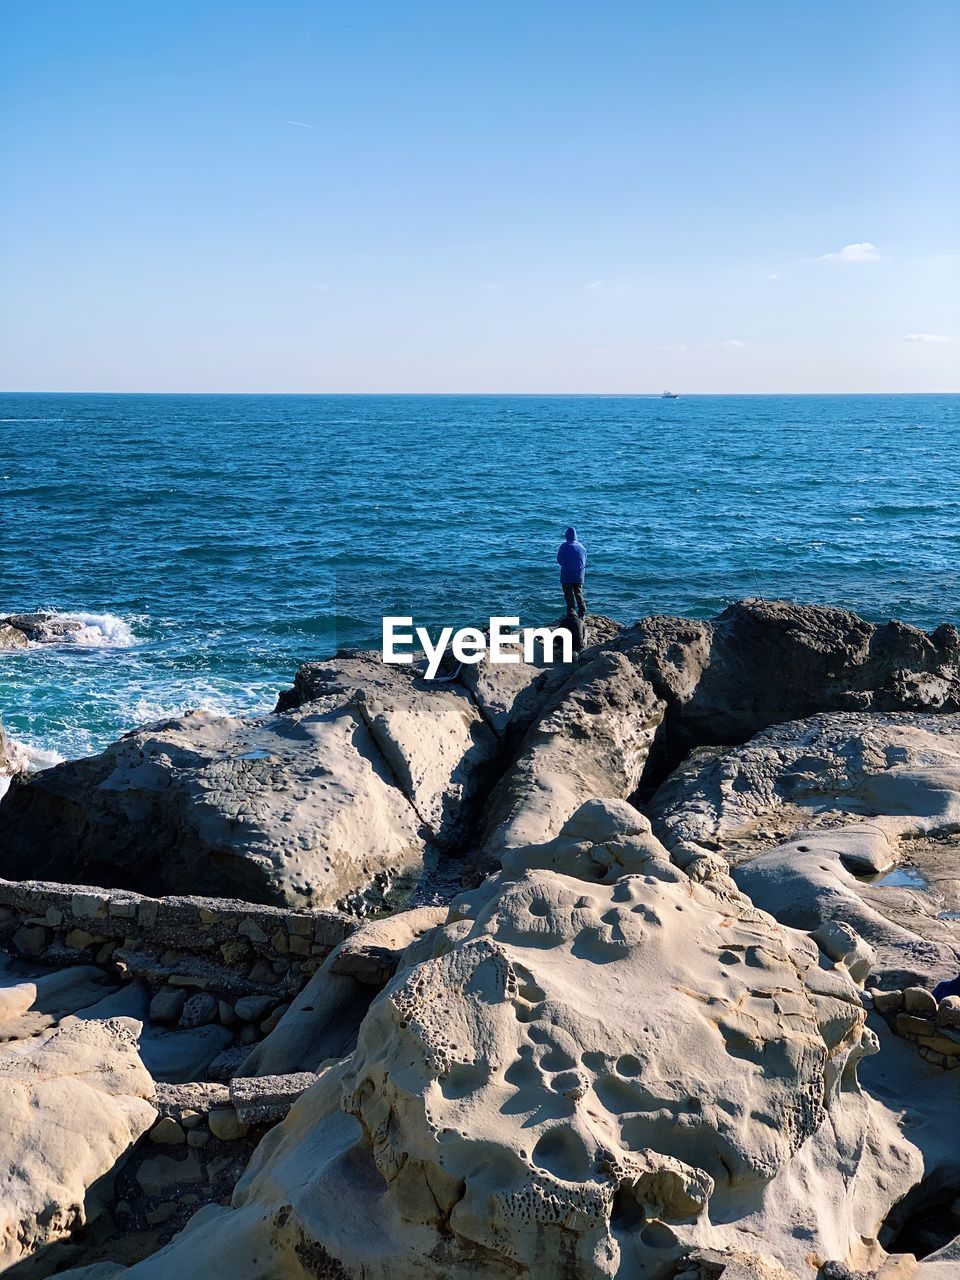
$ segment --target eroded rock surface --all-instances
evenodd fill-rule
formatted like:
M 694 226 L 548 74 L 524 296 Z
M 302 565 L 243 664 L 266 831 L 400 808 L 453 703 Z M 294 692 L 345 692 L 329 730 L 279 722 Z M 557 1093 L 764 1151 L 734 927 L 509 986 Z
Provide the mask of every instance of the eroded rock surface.
M 424 907 L 366 923 L 336 948 L 293 1001 L 266 1039 L 251 1052 L 236 1074 L 245 1077 L 314 1071 L 331 1059 L 342 1058 L 354 1050 L 361 1023 L 373 998 L 394 973 L 405 950 L 421 935 L 433 931 L 447 916 L 444 908 Z
M 365 657 L 305 668 L 299 680 L 304 705 L 260 719 L 238 719 L 196 712 L 129 734 L 98 756 L 61 765 L 17 781 L 0 808 L 0 870 L 9 877 L 38 876 L 164 893 L 190 892 L 304 906 L 353 905 L 364 898 L 375 904 L 409 890 L 432 860 L 463 839 L 482 780 L 494 757 L 495 737 L 464 689 L 431 689 Z
M 468 690 L 486 720 L 500 739 L 518 741 L 538 718 L 563 685 L 576 677 L 577 669 L 561 663 L 528 662 L 522 661 L 512 664 L 493 663 L 485 659 L 478 664 L 462 666 L 457 677 L 459 683 Z M 622 625 L 602 615 L 588 615 L 585 621 L 585 647 L 583 661 L 588 661 L 598 647 L 606 646 L 623 631 Z M 557 619 L 551 626 L 558 626 L 561 620 Z
M 657 729 L 663 719 L 664 706 L 640 671 L 621 653 L 602 651 L 580 665 L 574 678 L 563 686 L 522 741 L 517 760 L 505 775 L 488 804 L 487 831 L 482 858 L 484 867 L 496 866 L 504 850 L 542 842 L 556 835 L 564 823 L 586 800 L 603 797 L 629 797 L 637 788 Z
M 960 969 L 960 719 L 958 715 L 837 713 L 772 727 L 744 746 L 727 751 L 695 754 L 658 792 L 650 808 L 656 832 L 683 863 L 705 850 L 733 863 L 735 879 L 754 901 L 785 923 L 811 930 L 834 918 L 848 923 L 877 950 L 873 976 L 880 985 L 904 987 L 914 981 L 930 987 Z
M 749 600 L 733 606 L 712 622 L 650 617 L 623 631 L 599 618 L 580 665 L 463 668 L 457 680 L 426 682 L 413 667 L 387 667 L 370 655 L 353 654 L 300 669 L 294 690 L 280 699 L 285 713 L 243 721 L 197 712 L 128 735 L 101 755 L 17 779 L 0 804 L 0 873 L 173 892 L 204 893 L 302 905 L 381 903 L 394 887 L 397 900 L 442 857 L 476 844 L 481 826 L 486 834 L 475 867 L 494 868 L 501 850 L 549 840 L 580 803 L 591 798 L 629 795 L 652 785 L 693 746 L 741 741 L 773 722 L 826 709 L 957 709 L 958 632 L 945 625 L 931 635 L 899 624 L 876 627 L 840 610 Z
M 198 713 L 130 734 L 101 755 L 19 781 L 0 809 L 1 872 L 306 906 L 379 904 L 445 858 L 458 876 L 463 863 L 496 874 L 443 909 L 432 905 L 363 926 L 328 957 L 296 929 L 277 943 L 319 970 L 288 1006 L 255 991 L 214 1001 L 163 986 L 154 996 L 169 1026 L 214 1016 L 252 1031 L 220 1076 L 236 1078 L 206 1127 L 217 1143 L 265 1108 L 274 1120 L 305 1087 L 286 1119 L 264 1139 L 229 1208 L 209 1204 L 166 1249 L 134 1267 L 135 1280 L 216 1275 L 227 1265 L 240 1279 L 511 1280 L 554 1275 L 567 1280 L 814 1276 L 823 1260 L 873 1278 L 885 1264 L 892 1207 L 931 1170 L 951 1177 L 948 1116 L 957 1114 L 956 1078 L 890 1031 L 861 987 L 923 988 L 958 970 L 956 836 L 960 828 L 958 632 L 871 625 L 841 610 L 748 600 L 710 622 L 650 617 L 627 629 L 597 625 L 579 664 L 465 668 L 436 683 L 358 653 L 304 667 L 275 715 L 238 721 Z M 190 1141 L 185 1112 L 161 1116 L 150 1161 L 167 1168 L 164 1142 L 182 1139 L 183 1166 L 201 1167 Z M 16 918 L 21 954 L 54 926 Z M 35 1012 L 11 995 L 7 1015 L 24 1030 Z M 280 974 L 264 958 L 254 966 L 258 984 Z M 899 885 L 882 882 L 891 871 L 920 876 Z M 38 1040 L 58 1027 L 33 1021 Z M 649 820 L 633 807 L 653 796 Z M 87 958 L 107 943 L 91 935 Z
M 643 619 L 613 642 L 642 670 L 669 707 L 670 750 L 674 764 L 695 745 L 741 743 L 767 726 L 831 710 L 960 710 L 960 632 L 946 624 L 929 634 L 897 621 L 875 626 L 844 610 L 779 601 L 746 600 L 732 605 L 711 622 L 659 616 Z
M 392 774 L 431 837 L 444 849 L 460 844 L 476 814 L 474 808 L 485 774 L 496 761 L 496 738 L 467 691 L 458 685 L 424 681 L 413 668 L 386 665 L 369 654 L 357 654 L 328 662 L 306 665 L 299 670 L 294 689 L 280 698 L 280 708 L 329 704 L 354 706 Z
M 138 1137 L 148 1129 L 156 1114 L 151 1101 L 155 1088 L 136 1051 L 141 1024 L 126 1018 L 65 1017 L 54 1023 L 50 1012 L 64 996 L 47 986 L 38 999 L 37 984 L 27 981 L 3 990 L 4 1002 L 0 1009 L 0 1103 L 0 1185 L 0 1270 L 42 1249 L 98 1215 L 107 1189 L 103 1184 Z
M 360 716 L 351 708 L 316 709 L 249 722 L 198 711 L 128 735 L 98 757 L 66 763 L 15 782 L 0 806 L 0 865 L 9 878 L 33 877 L 134 888 L 157 894 L 185 892 L 301 906 L 326 906 L 396 877 L 416 878 L 422 867 L 425 843 L 417 814 L 392 777 Z
M 398 1280 L 463 1276 L 665 1277 L 695 1246 L 754 1253 L 758 1234 L 774 1260 L 810 1276 L 809 1255 L 861 1250 L 882 1212 L 915 1178 L 918 1163 L 888 1115 L 861 1093 L 856 1081 L 857 1062 L 875 1049 L 855 982 L 805 935 L 782 928 L 724 882 L 694 882 L 670 862 L 642 824 L 633 831 L 615 802 L 574 816 L 549 853 L 553 868 L 503 873 L 452 904 L 448 923 L 408 950 L 406 966 L 369 1009 L 352 1057 L 326 1071 L 261 1145 L 228 1211 L 206 1210 L 170 1247 L 131 1272 L 140 1280 L 173 1273 L 200 1277 L 228 1252 L 240 1278 L 261 1274 L 254 1259 L 270 1255 L 272 1274 Z M 599 881 L 591 869 L 615 866 L 634 866 L 634 873 Z

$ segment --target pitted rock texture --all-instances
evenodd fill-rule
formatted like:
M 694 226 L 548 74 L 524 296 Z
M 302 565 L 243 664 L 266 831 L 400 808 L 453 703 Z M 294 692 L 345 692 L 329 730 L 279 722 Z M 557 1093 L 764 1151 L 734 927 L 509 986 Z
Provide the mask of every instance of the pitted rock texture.
M 261 1145 L 228 1211 L 208 1211 L 163 1252 L 132 1270 L 137 1280 L 172 1274 L 200 1278 L 227 1249 L 243 1280 L 259 1275 L 253 1259 L 270 1256 L 272 1273 L 298 1279 L 319 1274 L 355 1280 L 448 1280 L 450 1276 L 583 1278 L 665 1276 L 696 1246 L 753 1253 L 758 1235 L 781 1264 L 811 1278 L 810 1255 L 859 1247 L 881 1204 L 898 1198 L 918 1167 L 887 1118 L 857 1088 L 856 1064 L 876 1048 L 855 982 L 805 935 L 784 930 L 723 880 L 694 882 L 670 862 L 641 823 L 633 832 L 617 801 L 579 811 L 544 854 L 555 868 L 504 872 L 452 904 L 448 923 L 411 945 L 396 979 L 369 1008 L 353 1055 L 325 1071 Z M 808 1177 L 830 1159 L 845 1172 L 825 1171 L 817 1196 L 810 1197 Z M 603 881 L 612 865 L 637 867 L 633 873 Z M 879 1163 L 894 1152 L 892 1176 Z
M 960 721 L 959 715 L 834 713 L 772 727 L 739 748 L 695 753 L 658 791 L 649 809 L 656 832 L 682 864 L 704 852 L 732 863 L 737 882 L 758 904 L 788 925 L 813 930 L 832 919 L 848 922 L 877 951 L 873 977 L 881 986 L 932 985 L 960 970 Z
M 421 935 L 432 931 L 445 920 L 446 910 L 436 907 L 424 907 L 365 922 L 332 952 L 290 1005 L 268 1036 L 251 1052 L 237 1072 L 239 1076 L 285 1075 L 315 1070 L 330 1059 L 343 1058 L 354 1049 L 361 1022 L 374 996 L 394 973 L 405 950 Z

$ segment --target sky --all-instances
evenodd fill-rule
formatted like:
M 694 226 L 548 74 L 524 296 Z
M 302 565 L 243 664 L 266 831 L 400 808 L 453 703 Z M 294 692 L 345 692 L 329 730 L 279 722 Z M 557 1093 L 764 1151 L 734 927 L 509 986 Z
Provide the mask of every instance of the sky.
M 7 390 L 262 392 L 871 392 L 960 391 L 960 5 L 954 0 L 671 0 L 487 0 L 477 3 L 178 0 L 132 5 L 129 0 L 3 0 L 0 10 L 0 388 Z

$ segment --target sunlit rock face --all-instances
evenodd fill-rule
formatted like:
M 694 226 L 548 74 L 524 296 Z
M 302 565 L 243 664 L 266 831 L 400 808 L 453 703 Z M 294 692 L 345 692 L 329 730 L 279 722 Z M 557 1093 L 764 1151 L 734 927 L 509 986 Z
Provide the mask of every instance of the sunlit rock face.
M 0 1271 L 64 1237 L 98 1215 L 104 1196 L 103 1179 L 109 1187 L 118 1162 L 155 1119 L 154 1084 L 136 1052 L 140 1024 L 128 1018 L 65 1017 L 59 1023 L 32 1012 L 37 996 L 37 984 L 28 982 L 4 988 L 0 1014 L 0 1132 L 4 1144 L 0 1165 Z
M 455 901 L 445 924 L 411 944 L 405 966 L 369 1009 L 354 1054 L 328 1070 L 262 1144 L 229 1209 L 208 1211 L 164 1252 L 134 1270 L 138 1278 L 176 1273 L 199 1278 L 226 1249 L 244 1278 L 261 1274 L 247 1259 L 271 1255 L 273 1274 L 390 1280 L 557 1275 L 573 1280 L 670 1274 L 678 1259 L 695 1247 L 755 1249 L 758 1234 L 772 1256 L 799 1275 L 812 1275 L 805 1256 L 846 1256 L 916 1172 L 893 1124 L 857 1088 L 856 1062 L 877 1047 L 845 962 L 822 955 L 814 941 L 756 910 L 723 875 L 696 882 L 670 863 L 641 818 L 631 825 L 620 803 L 585 806 L 552 843 L 529 850 L 534 870 L 516 866 Z M 819 1188 L 811 1190 L 810 1170 L 824 1167 Z

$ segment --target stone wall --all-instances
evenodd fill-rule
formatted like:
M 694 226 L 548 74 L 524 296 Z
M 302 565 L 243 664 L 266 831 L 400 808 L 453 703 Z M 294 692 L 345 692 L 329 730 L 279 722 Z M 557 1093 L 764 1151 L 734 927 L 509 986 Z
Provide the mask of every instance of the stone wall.
M 152 1128 L 129 1151 L 116 1170 L 96 1221 L 85 1230 L 59 1242 L 24 1268 L 24 1280 L 38 1280 L 66 1266 L 82 1266 L 96 1261 L 104 1251 L 130 1265 L 163 1247 L 203 1206 L 227 1201 L 267 1128 L 282 1118 L 299 1095 L 319 1078 L 310 1072 L 292 1076 L 254 1078 L 225 1083 L 158 1084 L 153 1101 L 158 1113 Z
M 262 995 L 275 1003 L 295 995 L 332 949 L 357 927 L 358 921 L 336 910 L 292 910 L 223 899 L 180 897 L 151 898 L 128 891 L 30 881 L 0 880 L 0 947 L 15 955 L 52 965 L 95 964 L 115 969 L 122 976 L 142 980 L 152 993 L 164 988 L 206 992 L 227 1002 Z
M 960 997 L 949 996 L 939 1002 L 926 988 L 910 987 L 902 991 L 872 992 L 874 1005 L 897 1034 L 915 1044 L 921 1056 L 929 1062 L 949 1070 L 960 1067 Z

